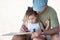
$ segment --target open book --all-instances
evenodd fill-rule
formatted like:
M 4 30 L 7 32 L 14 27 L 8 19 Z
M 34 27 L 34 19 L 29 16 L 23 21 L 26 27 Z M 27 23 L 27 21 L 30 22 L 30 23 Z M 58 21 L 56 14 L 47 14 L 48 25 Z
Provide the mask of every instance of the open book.
M 8 32 L 10 33 L 5 33 L 1 35 L 3 36 L 7 36 L 18 35 L 22 35 L 31 34 L 31 32 Z

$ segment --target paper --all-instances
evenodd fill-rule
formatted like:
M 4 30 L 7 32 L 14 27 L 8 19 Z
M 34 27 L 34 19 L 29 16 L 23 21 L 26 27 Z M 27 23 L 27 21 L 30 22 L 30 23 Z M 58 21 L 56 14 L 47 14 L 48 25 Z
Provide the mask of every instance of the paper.
M 7 33 L 1 35 L 3 36 L 7 36 L 18 35 L 22 35 L 31 34 L 31 32 L 11 32 Z

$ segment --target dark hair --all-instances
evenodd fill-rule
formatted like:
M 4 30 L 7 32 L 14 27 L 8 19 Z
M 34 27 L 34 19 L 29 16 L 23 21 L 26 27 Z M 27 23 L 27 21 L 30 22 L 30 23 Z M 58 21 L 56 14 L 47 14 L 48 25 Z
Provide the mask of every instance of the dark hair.
M 26 10 L 26 15 L 29 17 L 31 15 L 37 16 L 37 12 L 33 10 L 33 8 L 32 7 L 28 7 L 27 12 Z

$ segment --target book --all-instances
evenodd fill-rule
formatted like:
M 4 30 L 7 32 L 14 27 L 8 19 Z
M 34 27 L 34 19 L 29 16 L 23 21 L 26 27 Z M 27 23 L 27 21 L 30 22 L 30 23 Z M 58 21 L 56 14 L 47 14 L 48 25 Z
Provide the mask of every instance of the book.
M 31 32 L 8 32 L 10 33 L 5 33 L 1 35 L 3 36 L 7 36 L 18 35 L 24 35 L 31 34 Z

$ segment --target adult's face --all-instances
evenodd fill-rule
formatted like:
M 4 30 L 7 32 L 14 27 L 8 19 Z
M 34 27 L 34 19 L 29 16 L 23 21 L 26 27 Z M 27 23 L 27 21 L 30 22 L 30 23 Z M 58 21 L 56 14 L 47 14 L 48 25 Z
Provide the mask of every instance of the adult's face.
M 42 11 L 37 11 L 38 14 L 41 14 L 45 12 L 48 6 L 47 7 L 47 3 Z

